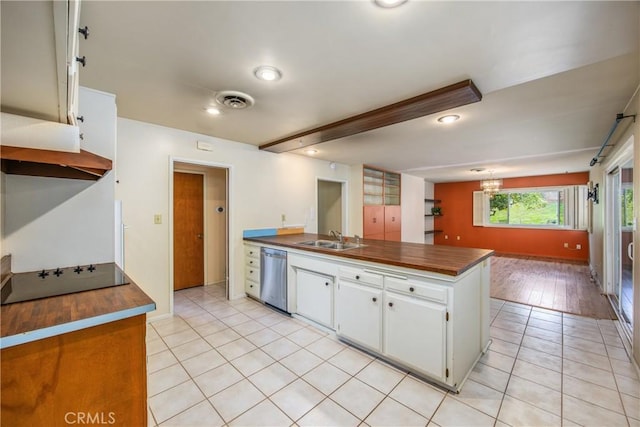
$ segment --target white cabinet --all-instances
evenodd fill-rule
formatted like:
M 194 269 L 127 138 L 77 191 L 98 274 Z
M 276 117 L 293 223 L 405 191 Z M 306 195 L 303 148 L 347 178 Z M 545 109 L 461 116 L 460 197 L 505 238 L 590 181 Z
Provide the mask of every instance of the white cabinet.
M 298 269 L 296 277 L 297 297 L 297 313 L 309 319 L 326 326 L 333 328 L 333 310 L 334 288 L 334 281 L 333 277 L 322 274 L 301 269 Z
M 490 260 L 484 260 L 457 276 L 453 276 L 413 269 L 314 254 L 289 251 L 289 288 L 291 300 L 291 312 L 333 328 L 340 339 L 373 353 L 414 373 L 430 379 L 451 390 L 459 391 L 465 379 L 489 344 L 489 282 Z
M 389 358 L 415 369 L 445 383 L 447 374 L 446 359 L 446 321 L 447 309 L 446 305 L 431 302 L 415 297 L 402 295 L 394 292 L 385 292 L 384 323 L 384 339 L 383 354 Z
M 250 296 L 257 299 L 260 299 L 260 247 L 258 246 L 245 244 L 245 292 Z
M 382 348 L 382 332 L 381 328 L 382 322 L 382 289 L 363 282 L 358 283 L 342 275 L 342 268 L 336 296 L 336 331 L 337 335 L 373 351 L 380 352 Z M 382 275 L 378 277 L 367 272 L 368 276 L 354 274 L 353 279 L 358 276 L 357 280 L 367 277 L 375 282 L 382 279 Z

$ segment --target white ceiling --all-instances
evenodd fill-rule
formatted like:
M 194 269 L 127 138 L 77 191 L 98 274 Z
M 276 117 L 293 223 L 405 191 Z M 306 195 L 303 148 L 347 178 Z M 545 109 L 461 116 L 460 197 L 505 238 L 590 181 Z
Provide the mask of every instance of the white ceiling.
M 640 2 L 452 2 L 410 1 L 396 9 L 383 9 L 365 1 L 215 1 L 182 2 L 83 1 L 80 22 L 90 28 L 89 40 L 81 40 L 80 50 L 89 63 L 80 73 L 81 85 L 116 94 L 119 116 L 257 145 L 409 98 L 471 77 L 484 96 L 481 102 L 452 110 L 463 118 L 450 126 L 436 123 L 438 114 L 318 145 L 316 157 L 348 164 L 364 163 L 420 176 L 434 182 L 479 179 L 470 169 L 483 166 L 497 177 L 585 171 L 615 119 L 615 114 L 622 111 L 640 82 Z M 221 90 L 239 90 L 255 97 L 255 106 L 247 110 L 224 110 L 222 116 L 210 117 L 204 110 Z M 284 75 L 279 82 L 259 82 L 251 72 L 260 64 L 277 66 Z M 3 76 L 5 72 L 5 36 L 3 27 Z

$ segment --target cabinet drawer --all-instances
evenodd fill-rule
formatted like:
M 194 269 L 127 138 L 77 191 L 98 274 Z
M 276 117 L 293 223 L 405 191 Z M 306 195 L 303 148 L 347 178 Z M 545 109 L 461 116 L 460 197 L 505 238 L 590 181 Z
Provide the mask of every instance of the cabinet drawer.
M 344 267 L 339 268 L 339 277 L 345 280 L 349 280 L 353 282 L 367 284 L 372 285 L 378 287 L 382 287 L 383 283 L 383 275 L 359 269 L 350 268 Z
M 245 267 L 245 279 L 255 281 L 255 282 L 260 283 L 260 270 L 259 268 L 247 267 L 249 266 Z
M 409 295 L 413 295 L 425 299 L 445 304 L 447 304 L 447 288 L 441 286 L 410 279 L 405 280 L 392 277 L 385 277 L 385 281 L 386 289 Z
M 244 247 L 245 252 L 245 256 L 247 257 L 259 259 L 260 257 L 260 247 L 254 246 L 248 246 L 248 245 Z
M 255 298 L 259 299 L 260 297 L 260 286 L 258 282 L 255 282 L 251 280 L 246 280 L 245 283 L 245 292 Z
M 254 258 L 249 257 L 245 258 L 246 265 L 247 267 L 260 268 L 260 259 L 258 258 Z

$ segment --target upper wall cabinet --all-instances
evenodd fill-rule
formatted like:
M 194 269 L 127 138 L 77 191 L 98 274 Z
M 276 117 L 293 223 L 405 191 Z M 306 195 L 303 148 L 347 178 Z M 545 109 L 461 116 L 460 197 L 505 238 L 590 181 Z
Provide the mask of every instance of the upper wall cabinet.
M 393 172 L 385 171 L 365 166 L 363 170 L 363 234 L 366 239 L 388 240 L 401 241 L 401 211 L 400 207 L 401 197 L 401 174 Z
M 380 170 L 365 166 L 363 169 L 363 196 L 364 205 L 400 205 L 401 189 L 401 177 L 399 173 Z
M 79 51 L 79 38 L 85 38 L 79 31 L 80 2 L 75 0 L 62 1 L 14 2 L 0 2 L 2 53 L 1 69 L 2 77 L 1 85 L 2 97 L 1 108 L 3 112 L 49 121 L 72 125 L 76 125 L 78 90 L 78 71 L 83 65 L 84 61 Z

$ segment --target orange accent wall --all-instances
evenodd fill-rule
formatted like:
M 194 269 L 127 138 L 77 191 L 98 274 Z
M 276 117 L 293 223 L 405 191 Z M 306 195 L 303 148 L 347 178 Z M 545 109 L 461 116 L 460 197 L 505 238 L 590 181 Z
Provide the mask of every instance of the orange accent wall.
M 468 182 L 438 183 L 434 184 L 434 197 L 441 201 L 442 216 L 434 217 L 435 230 L 443 230 L 434 235 L 434 244 L 492 249 L 501 254 L 544 257 L 587 262 L 589 256 L 588 231 L 513 228 L 497 227 L 474 227 L 472 219 L 473 211 L 473 191 L 480 191 L 480 181 L 470 181 Z M 574 173 L 503 179 L 503 188 L 520 188 L 586 184 L 590 178 L 588 172 Z M 570 248 L 564 248 L 564 243 L 568 243 Z M 581 245 L 581 249 L 575 250 L 577 244 Z

